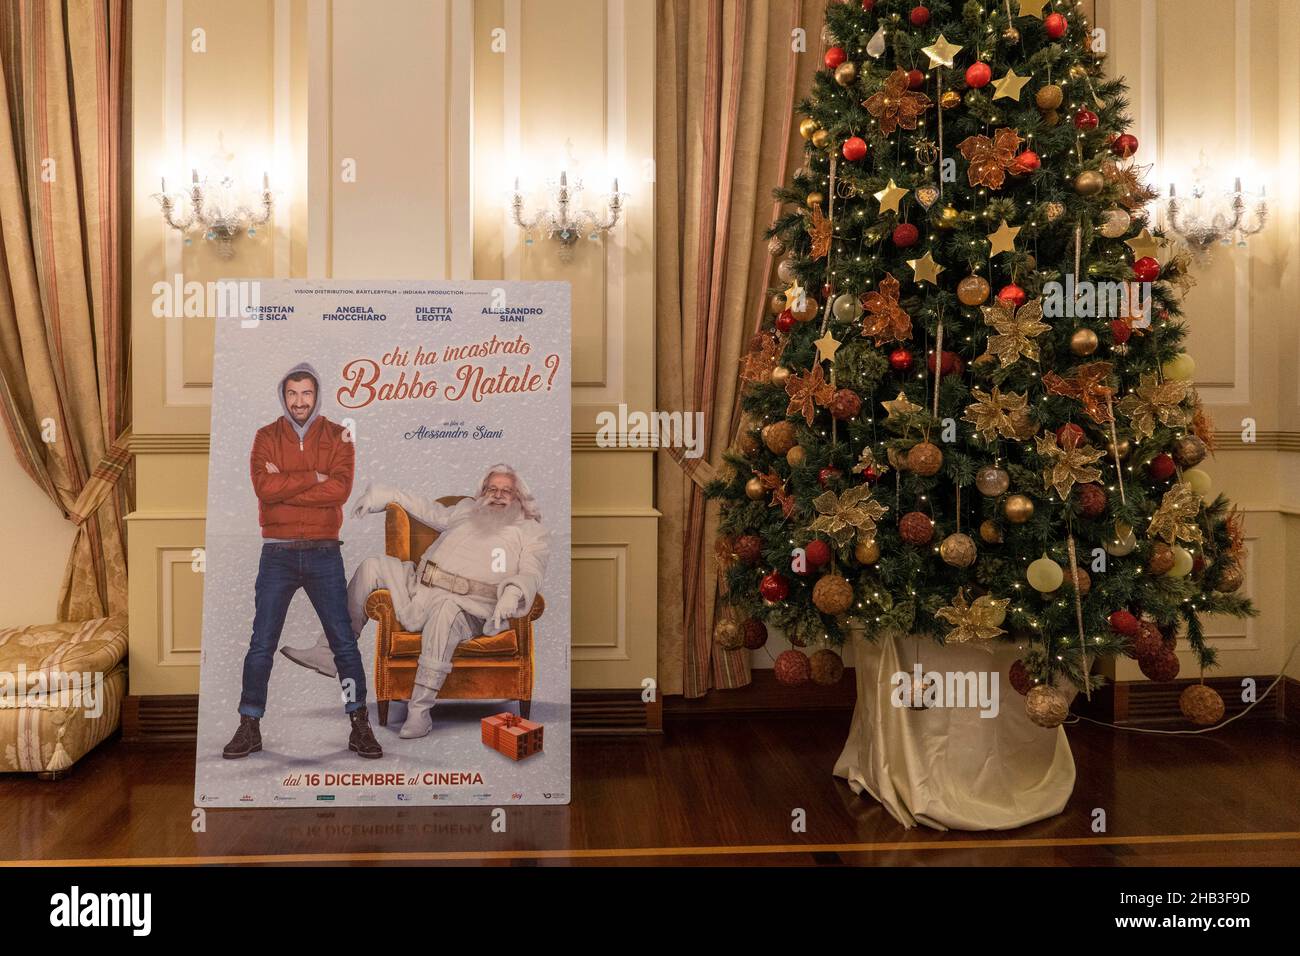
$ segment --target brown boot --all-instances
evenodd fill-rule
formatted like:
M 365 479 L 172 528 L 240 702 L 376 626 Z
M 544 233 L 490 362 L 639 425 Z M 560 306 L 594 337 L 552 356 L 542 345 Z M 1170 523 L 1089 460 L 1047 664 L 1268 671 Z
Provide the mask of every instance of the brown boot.
M 375 759 L 383 756 L 383 751 L 375 737 L 368 721 L 368 709 L 364 707 L 351 712 L 349 716 L 352 727 L 349 743 L 349 749 L 364 758 Z
M 262 750 L 262 743 L 260 735 L 260 723 L 258 718 L 240 715 L 240 723 L 234 735 L 230 741 L 223 749 L 223 759 L 237 759 Z

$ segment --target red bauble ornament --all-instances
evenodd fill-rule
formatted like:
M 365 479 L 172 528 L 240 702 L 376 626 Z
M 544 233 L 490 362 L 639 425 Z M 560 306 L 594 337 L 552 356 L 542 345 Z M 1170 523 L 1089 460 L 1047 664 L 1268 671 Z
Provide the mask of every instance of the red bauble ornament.
M 908 85 L 910 90 L 919 90 L 924 84 L 924 74 L 919 69 L 913 68 L 907 72 L 907 77 Z
M 867 484 L 874 484 L 880 479 L 880 474 L 875 467 L 869 465 L 861 471 L 861 476 Z
M 959 375 L 964 372 L 964 362 L 960 356 L 953 352 L 944 349 L 940 362 L 940 373 L 941 377 L 955 374 Z M 927 366 L 932 375 L 935 371 L 935 356 L 932 349 L 927 357 Z
M 861 160 L 867 155 L 867 143 L 861 138 L 856 136 L 852 136 L 845 141 L 842 147 L 842 155 L 847 161 L 854 162 Z
M 997 293 L 997 298 L 1001 301 L 1012 305 L 1017 308 L 1023 305 L 1027 300 L 1027 295 L 1021 287 L 1013 283 L 1005 286 Z
M 1198 553 L 1193 557 L 1192 576 L 1198 576 L 1203 572 L 1205 565 L 1205 561 L 1204 556 Z
M 981 88 L 985 86 L 991 81 L 992 71 L 988 64 L 978 60 L 966 69 L 965 76 L 966 85 L 973 88 Z
M 1161 631 L 1154 623 L 1147 621 L 1139 621 L 1137 635 L 1133 637 L 1131 651 L 1132 656 L 1137 659 L 1157 657 L 1173 649 L 1163 637 Z
M 861 4 L 864 11 L 869 12 L 873 10 L 875 4 L 875 0 L 862 0 Z
M 1084 435 L 1084 430 L 1079 426 L 1072 423 L 1067 423 L 1056 430 L 1057 443 L 1063 447 L 1067 446 L 1067 436 L 1073 436 L 1075 445 L 1083 441 Z
M 912 246 L 919 240 L 919 231 L 917 227 L 910 223 L 900 223 L 894 229 L 892 235 L 892 241 L 897 248 L 907 248 Z
M 1158 279 L 1160 272 L 1160 265 L 1156 259 L 1148 256 L 1137 259 L 1133 264 L 1133 275 L 1139 282 L 1153 282 Z
M 1125 637 L 1136 637 L 1139 633 L 1140 628 L 1138 618 L 1127 610 L 1123 609 L 1111 613 L 1107 619 L 1109 625 L 1112 631 Z
M 1076 128 L 1087 131 L 1096 129 L 1099 122 L 1099 118 L 1097 114 L 1085 108 L 1078 111 L 1075 115 L 1073 121 Z
M 1153 457 L 1148 466 L 1148 473 L 1155 482 L 1163 482 L 1168 480 L 1175 474 L 1175 464 L 1171 456 L 1165 452 Z
M 821 291 L 823 300 L 829 299 L 835 296 L 836 292 L 836 288 L 833 283 L 827 282 L 823 284 Z
M 829 408 L 834 419 L 841 421 L 845 421 L 856 417 L 861 409 L 861 398 L 855 391 L 849 388 L 841 388 L 836 391 L 832 397 Z
M 766 625 L 763 621 L 756 618 L 748 618 L 743 627 L 743 642 L 746 649 L 755 650 L 762 648 L 766 644 L 768 637 L 768 630 Z
M 828 49 L 824 56 L 824 64 L 827 69 L 833 70 L 844 62 L 848 58 L 843 48 L 838 46 L 833 46 Z
M 785 600 L 789 594 L 789 580 L 779 572 L 773 571 L 767 574 L 761 579 L 759 588 L 762 598 L 769 602 L 777 602 Z
M 830 547 L 823 539 L 814 539 L 805 546 L 805 556 L 809 567 L 815 569 L 823 567 L 831 560 L 832 554 Z
M 1018 659 L 1010 667 L 1008 673 L 1008 680 L 1015 691 L 1023 696 L 1027 695 L 1035 684 L 1022 660 Z
M 905 542 L 918 546 L 927 544 L 932 540 L 934 532 L 934 524 L 928 515 L 920 512 L 911 512 L 902 516 L 899 526 L 900 535 Z
M 1117 136 L 1111 143 L 1110 147 L 1113 153 L 1122 158 L 1128 158 L 1132 156 L 1137 152 L 1139 144 L 1136 137 L 1128 133 Z
M 1045 31 L 1050 39 L 1059 39 L 1064 36 L 1068 28 L 1068 24 L 1065 17 L 1062 14 L 1054 12 L 1045 17 L 1043 22 Z
M 787 309 L 780 314 L 775 321 L 775 326 L 778 332 L 784 334 L 788 334 L 795 325 L 796 320 L 791 310 Z
M 1088 518 L 1095 518 L 1101 516 L 1107 508 L 1107 497 L 1105 491 L 1100 485 L 1093 483 L 1079 485 L 1078 498 L 1079 513 Z
M 762 539 L 757 535 L 747 534 L 738 538 L 735 545 L 735 552 L 739 560 L 748 565 L 756 564 L 761 560 L 763 544 Z
M 1144 675 L 1154 682 L 1167 682 L 1176 679 L 1180 667 L 1178 658 L 1174 650 L 1166 649 L 1163 654 L 1149 655 L 1139 655 L 1138 660 L 1139 667 Z
M 1121 345 L 1126 343 L 1132 335 L 1132 328 L 1127 322 L 1121 319 L 1116 319 L 1109 322 L 1113 340 L 1116 345 Z
M 910 371 L 913 366 L 913 356 L 907 349 L 900 348 L 891 352 L 888 358 L 889 365 L 895 372 L 905 373 Z
M 809 658 L 800 651 L 791 649 L 783 652 L 776 658 L 773 669 L 775 678 L 782 684 L 795 685 L 807 682 L 811 677 L 811 664 Z
M 924 6 L 918 5 L 911 10 L 909 14 L 909 20 L 913 26 L 920 27 L 926 25 L 930 19 L 930 12 L 928 8 Z
M 1015 170 L 1025 173 L 1031 173 L 1037 171 L 1041 166 L 1041 160 L 1037 153 L 1029 150 L 1025 150 L 1016 156 L 1014 163 Z
M 829 482 L 839 479 L 842 475 L 841 469 L 833 467 L 826 467 L 819 470 L 818 477 L 818 483 L 822 488 L 826 488 Z

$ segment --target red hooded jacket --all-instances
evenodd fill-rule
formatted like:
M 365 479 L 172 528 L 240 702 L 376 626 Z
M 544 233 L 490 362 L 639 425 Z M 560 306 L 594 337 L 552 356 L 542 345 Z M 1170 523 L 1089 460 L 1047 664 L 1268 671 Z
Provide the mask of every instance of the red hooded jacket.
M 350 495 L 354 472 L 354 443 L 344 440 L 344 428 L 318 415 L 311 423 L 301 441 L 287 419 L 283 417 L 257 431 L 253 444 L 250 462 L 252 483 L 259 502 L 259 519 L 263 537 L 283 539 L 337 539 L 343 519 L 342 507 Z M 280 473 L 269 473 L 264 465 L 271 461 Z M 317 480 L 317 471 L 327 477 L 323 482 Z

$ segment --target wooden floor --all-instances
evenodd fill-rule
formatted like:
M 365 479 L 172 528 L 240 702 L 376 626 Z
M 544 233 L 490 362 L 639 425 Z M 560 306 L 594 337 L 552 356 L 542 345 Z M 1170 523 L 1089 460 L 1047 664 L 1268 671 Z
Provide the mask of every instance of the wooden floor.
M 1141 735 L 1081 724 L 1068 729 L 1078 768 L 1078 784 L 1065 814 L 1016 831 L 985 834 L 902 829 L 873 801 L 858 797 L 829 771 L 845 737 L 850 714 L 671 721 L 663 737 L 575 737 L 570 807 L 510 807 L 507 834 L 492 833 L 488 808 L 207 810 L 205 833 L 191 830 L 193 745 L 129 745 L 112 740 L 83 760 L 66 779 L 49 783 L 18 775 L 0 775 L 0 861 L 80 861 L 142 863 L 390 863 L 766 865 L 1300 865 L 1300 728 L 1294 723 L 1238 722 L 1221 733 L 1188 738 Z M 1108 833 L 1092 834 L 1089 824 L 1096 806 L 1107 811 Z M 807 833 L 790 833 L 793 808 L 806 810 Z

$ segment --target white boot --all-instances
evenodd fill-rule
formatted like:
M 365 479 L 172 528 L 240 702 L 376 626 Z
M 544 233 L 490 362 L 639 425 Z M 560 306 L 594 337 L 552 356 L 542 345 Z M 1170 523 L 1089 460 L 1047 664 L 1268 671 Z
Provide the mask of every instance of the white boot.
M 429 712 L 436 701 L 438 690 L 416 683 L 413 688 L 411 699 L 408 703 L 407 716 L 399 732 L 399 737 L 406 739 L 423 737 L 432 731 L 432 722 Z
M 330 678 L 337 678 L 337 672 L 333 653 L 326 638 L 322 632 L 316 644 L 307 648 L 296 648 L 285 644 L 280 649 L 282 654 L 291 661 Z

